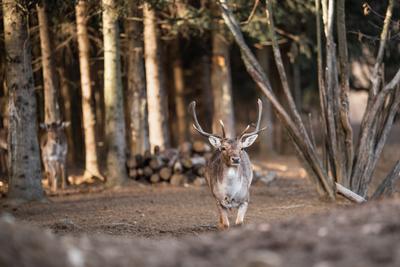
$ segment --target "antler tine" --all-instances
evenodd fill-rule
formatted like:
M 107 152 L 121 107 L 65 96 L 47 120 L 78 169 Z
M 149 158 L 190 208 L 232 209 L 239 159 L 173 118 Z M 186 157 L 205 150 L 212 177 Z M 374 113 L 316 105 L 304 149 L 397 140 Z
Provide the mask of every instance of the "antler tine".
M 226 138 L 226 134 L 223 121 L 221 120 L 219 120 L 219 122 L 221 126 L 223 136 L 224 140 Z
M 245 129 L 243 130 L 239 136 L 240 138 L 250 129 L 250 125 L 247 125 Z
M 249 129 L 250 125 L 248 125 L 244 131 L 242 133 L 240 137 L 240 139 L 241 139 L 248 136 L 256 134 L 268 128 L 266 127 L 264 127 L 260 129 L 261 120 L 262 116 L 262 103 L 261 99 L 258 99 L 257 104 L 258 102 L 258 119 L 256 125 L 256 127 L 254 131 L 247 133 L 245 132 Z
M 215 137 L 222 138 L 218 136 L 211 133 L 208 133 L 203 130 L 198 121 L 195 109 L 196 105 L 196 102 L 194 101 L 192 101 L 189 106 L 189 108 L 191 111 L 194 121 L 193 128 L 197 131 L 202 135 L 206 137 L 214 136 Z

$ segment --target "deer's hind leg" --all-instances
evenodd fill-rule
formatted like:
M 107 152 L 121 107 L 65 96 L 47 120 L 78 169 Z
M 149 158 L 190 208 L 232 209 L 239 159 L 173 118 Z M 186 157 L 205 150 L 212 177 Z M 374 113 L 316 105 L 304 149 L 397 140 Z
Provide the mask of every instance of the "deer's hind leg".
M 220 204 L 218 202 L 217 204 L 219 215 L 219 222 L 218 227 L 220 230 L 224 230 L 229 228 L 229 221 L 228 214 L 228 210 Z
M 52 163 L 48 165 L 48 176 L 47 176 L 49 184 L 50 187 L 52 192 L 56 192 L 57 190 L 57 165 L 56 167 L 53 161 Z
M 61 187 L 63 189 L 65 189 L 67 186 L 67 177 L 66 168 L 66 164 L 64 161 L 62 164 L 61 162 L 59 166 L 60 170 Z
M 238 209 L 237 216 L 235 223 L 237 225 L 242 225 L 244 220 L 245 215 L 247 211 L 248 206 L 248 202 L 245 202 L 241 204 L 240 205 Z

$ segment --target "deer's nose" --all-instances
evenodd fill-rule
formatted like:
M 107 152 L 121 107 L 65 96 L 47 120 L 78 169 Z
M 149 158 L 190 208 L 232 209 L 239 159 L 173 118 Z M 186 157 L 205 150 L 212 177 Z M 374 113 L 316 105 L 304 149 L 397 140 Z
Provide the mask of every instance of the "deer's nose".
M 231 162 L 235 164 L 239 164 L 240 162 L 240 157 L 231 157 Z
M 234 198 L 231 198 L 227 196 L 225 196 L 224 200 L 229 203 L 236 201 L 235 200 Z

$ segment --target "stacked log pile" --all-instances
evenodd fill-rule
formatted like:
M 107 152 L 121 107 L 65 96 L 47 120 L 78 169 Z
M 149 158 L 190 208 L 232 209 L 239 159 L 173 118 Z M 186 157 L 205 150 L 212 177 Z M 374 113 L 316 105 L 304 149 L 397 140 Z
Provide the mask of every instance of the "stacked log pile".
M 200 141 L 196 141 L 192 143 L 187 142 L 183 144 L 177 149 L 168 149 L 162 152 L 157 146 L 152 153 L 148 150 L 143 154 L 131 155 L 127 162 L 128 173 L 130 178 L 136 180 L 143 182 L 155 184 L 160 183 L 171 184 L 176 186 L 189 184 L 200 185 L 205 184 L 204 174 L 205 172 L 205 164 L 207 160 L 211 155 L 211 147 L 205 143 Z

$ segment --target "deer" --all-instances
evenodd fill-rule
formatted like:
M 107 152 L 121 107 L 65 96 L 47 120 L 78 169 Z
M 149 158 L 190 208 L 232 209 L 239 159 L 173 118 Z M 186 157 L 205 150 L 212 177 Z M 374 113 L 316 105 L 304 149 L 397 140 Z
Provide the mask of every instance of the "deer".
M 51 123 L 41 123 L 39 127 L 46 132 L 41 136 L 40 144 L 41 154 L 45 172 L 45 176 L 52 192 L 56 192 L 60 183 L 61 183 L 61 188 L 65 189 L 67 184 L 66 163 L 66 158 L 68 150 L 67 139 L 66 140 L 65 128 L 71 123 L 67 122 L 56 121 Z
M 253 176 L 252 165 L 249 156 L 245 150 L 253 144 L 257 138 L 259 133 L 268 127 L 260 128 L 262 112 L 262 101 L 258 98 L 258 120 L 256 124 L 255 129 L 249 132 L 250 124 L 245 128 L 241 134 L 233 138 L 228 138 L 226 135 L 224 124 L 221 120 L 219 122 L 222 129 L 222 136 L 207 132 L 203 130 L 198 121 L 196 113 L 196 102 L 194 101 L 189 105 L 193 118 L 193 127 L 198 133 L 207 138 L 210 143 L 215 150 L 206 164 L 205 178 L 217 205 L 219 216 L 218 228 L 222 230 L 228 229 L 230 225 L 228 214 L 232 209 L 237 209 L 237 214 L 235 222 L 236 227 L 242 225 L 248 208 L 249 198 L 249 191 Z

